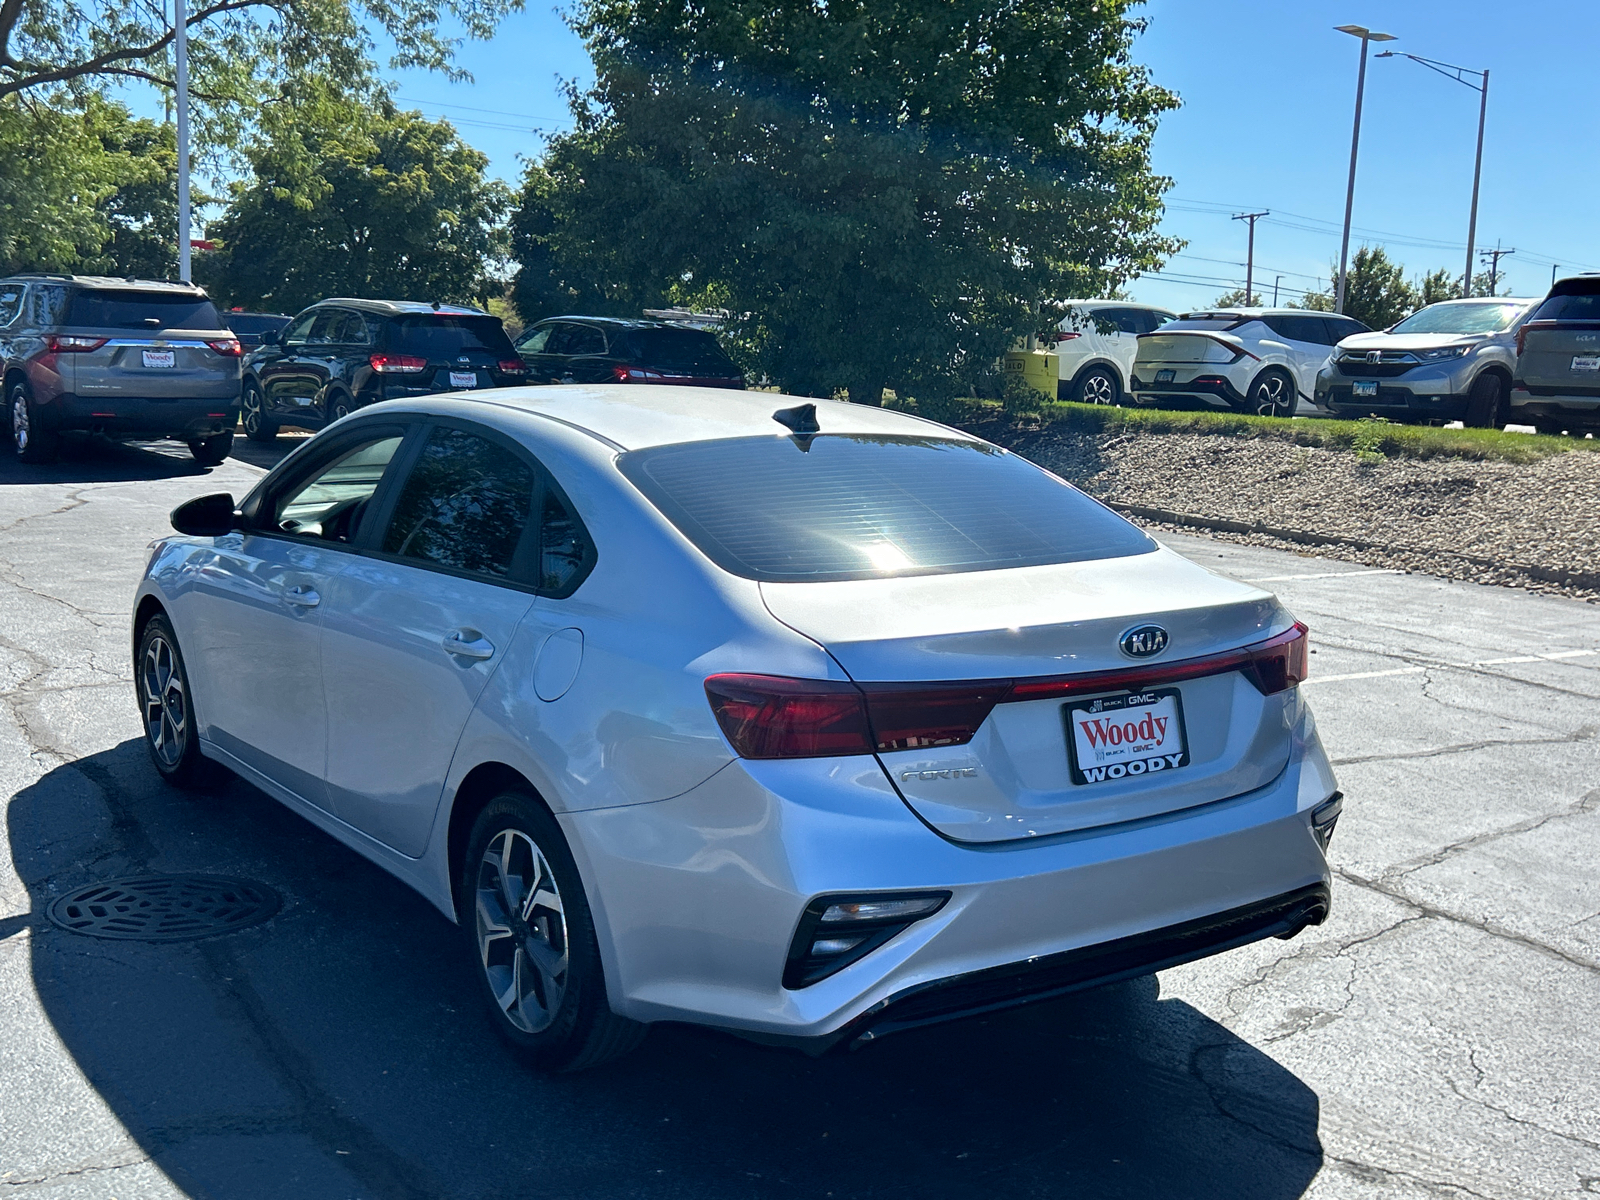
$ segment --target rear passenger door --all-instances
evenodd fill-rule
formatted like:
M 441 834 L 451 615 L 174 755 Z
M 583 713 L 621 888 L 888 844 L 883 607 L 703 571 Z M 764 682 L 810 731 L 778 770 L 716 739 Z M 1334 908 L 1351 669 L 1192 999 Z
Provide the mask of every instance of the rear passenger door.
M 425 848 L 454 749 L 472 709 L 534 601 L 537 540 L 533 517 L 539 497 L 540 469 L 523 448 L 499 434 L 468 422 L 437 422 L 426 427 L 411 448 L 403 476 L 375 518 L 376 529 L 324 598 L 323 684 L 328 706 L 327 786 L 333 810 L 341 819 L 404 855 L 418 857 Z
M 568 332 L 564 347 L 566 358 L 563 382 L 591 383 L 610 381 L 610 364 L 606 357 L 608 348 L 606 336 L 598 327 L 575 323 L 567 326 Z
M 1289 350 L 1290 366 L 1295 376 L 1297 389 L 1301 397 L 1308 398 L 1314 394 L 1316 376 L 1330 355 L 1333 341 L 1327 325 L 1322 317 L 1310 314 L 1274 315 L 1264 318 L 1264 322 L 1285 342 Z

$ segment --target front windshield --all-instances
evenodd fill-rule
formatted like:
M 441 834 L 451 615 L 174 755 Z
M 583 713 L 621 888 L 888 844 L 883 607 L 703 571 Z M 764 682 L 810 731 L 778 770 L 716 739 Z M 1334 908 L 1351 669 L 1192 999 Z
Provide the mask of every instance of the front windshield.
M 1393 327 L 1391 332 L 1397 334 L 1485 334 L 1507 330 L 1524 309 L 1524 305 L 1519 303 L 1478 303 L 1460 301 L 1438 303 L 1422 309 Z

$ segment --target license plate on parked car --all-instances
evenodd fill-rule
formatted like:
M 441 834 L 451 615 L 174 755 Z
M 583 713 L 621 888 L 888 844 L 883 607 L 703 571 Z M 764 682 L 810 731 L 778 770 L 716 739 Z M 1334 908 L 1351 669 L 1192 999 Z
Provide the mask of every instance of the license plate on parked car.
M 1574 356 L 1571 361 L 1571 371 L 1576 372 L 1582 372 L 1591 373 L 1600 372 L 1600 356 Z
M 1174 381 L 1176 372 L 1172 369 L 1161 369 L 1156 372 L 1155 379 L 1156 383 L 1169 383 Z
M 1189 764 L 1180 693 L 1174 687 L 1068 704 L 1065 708 L 1071 777 L 1074 784 L 1091 784 L 1178 769 Z
M 1378 394 L 1378 383 L 1374 381 L 1354 381 L 1352 385 L 1352 393 L 1354 398 L 1376 398 Z
M 477 376 L 475 372 L 465 372 L 451 371 L 449 375 L 451 387 L 468 388 L 475 387 L 477 382 Z
M 171 350 L 144 350 L 142 354 L 142 363 L 145 368 L 171 368 L 175 366 L 175 352 Z

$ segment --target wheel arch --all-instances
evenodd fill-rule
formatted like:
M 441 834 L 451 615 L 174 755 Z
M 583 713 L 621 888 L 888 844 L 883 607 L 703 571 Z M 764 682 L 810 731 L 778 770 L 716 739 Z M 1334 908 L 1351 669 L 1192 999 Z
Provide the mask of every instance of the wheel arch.
M 139 602 L 134 613 L 132 629 L 132 652 L 135 664 L 137 664 L 138 649 L 145 628 L 156 615 L 168 616 L 164 605 L 156 595 L 147 594 Z
M 1070 388 L 1076 389 L 1083 377 L 1094 367 L 1107 367 L 1117 380 L 1120 392 L 1126 393 L 1129 389 L 1129 380 L 1119 364 L 1115 360 L 1102 356 L 1096 356 L 1085 360 L 1067 382 Z
M 474 766 L 457 786 L 452 800 L 447 823 L 446 858 L 452 908 L 459 924 L 463 919 L 459 882 L 473 825 L 481 812 L 496 796 L 508 791 L 523 792 L 548 810 L 549 806 L 533 783 L 521 772 L 503 762 L 487 761 Z

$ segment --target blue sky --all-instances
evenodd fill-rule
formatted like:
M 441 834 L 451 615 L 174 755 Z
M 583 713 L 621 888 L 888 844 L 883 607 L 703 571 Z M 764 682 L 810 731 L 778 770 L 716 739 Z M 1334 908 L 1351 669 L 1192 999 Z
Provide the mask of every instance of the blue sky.
M 1281 274 L 1284 299 L 1325 281 L 1339 247 L 1359 42 L 1331 27 L 1352 22 L 1397 35 L 1390 48 L 1492 72 L 1477 244 L 1518 249 L 1501 263 L 1516 294 L 1543 294 L 1554 262 L 1569 270 L 1600 269 L 1600 233 L 1594 220 L 1600 173 L 1593 137 L 1600 110 L 1594 101 L 1593 56 L 1600 39 L 1600 5 L 1591 0 L 1411 0 L 1387 3 L 1353 0 L 1155 0 L 1143 9 L 1150 25 L 1134 50 L 1157 82 L 1179 93 L 1184 106 L 1164 119 L 1154 145 L 1155 168 L 1174 179 L 1163 229 L 1190 242 L 1164 273 L 1131 284 L 1136 299 L 1180 308 L 1202 306 L 1243 280 L 1246 226 L 1229 218 L 1236 212 L 1271 210 L 1257 226 L 1257 291 Z M 1478 94 L 1410 60 L 1369 60 L 1352 244 L 1381 243 L 1414 276 L 1441 265 L 1459 273 L 1464 259 Z M 458 85 L 420 72 L 400 75 L 397 94 L 409 105 L 456 122 L 464 138 L 489 154 L 494 172 L 512 182 L 541 142 L 534 129 L 559 129 L 567 123 L 559 80 L 589 78 L 588 58 L 554 9 L 538 1 L 509 21 L 492 42 L 464 44 L 460 59 L 476 79 Z

